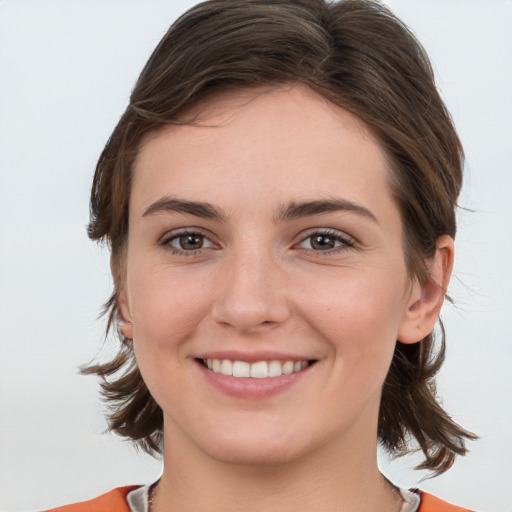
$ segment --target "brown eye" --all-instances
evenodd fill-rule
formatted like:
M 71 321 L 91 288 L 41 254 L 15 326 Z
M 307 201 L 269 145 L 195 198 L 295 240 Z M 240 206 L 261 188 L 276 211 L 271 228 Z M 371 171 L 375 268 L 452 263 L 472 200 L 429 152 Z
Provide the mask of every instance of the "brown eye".
M 186 234 L 178 237 L 176 240 L 178 243 L 180 249 L 185 250 L 193 250 L 202 249 L 204 241 L 204 236 L 196 234 Z
M 324 235 L 318 235 L 310 238 L 311 249 L 312 248 L 316 250 L 326 250 L 331 249 L 335 247 L 335 241 L 332 237 Z
M 317 232 L 310 235 L 303 239 L 303 240 L 299 245 L 300 248 L 318 252 L 322 252 L 342 250 L 350 247 L 354 245 L 354 240 L 349 236 L 341 232 L 335 231 L 328 231 L 324 232 Z
M 192 253 L 206 248 L 213 247 L 214 244 L 203 234 L 195 232 L 180 232 L 162 241 L 162 244 L 170 248 L 176 253 L 183 252 L 183 253 L 188 252 Z

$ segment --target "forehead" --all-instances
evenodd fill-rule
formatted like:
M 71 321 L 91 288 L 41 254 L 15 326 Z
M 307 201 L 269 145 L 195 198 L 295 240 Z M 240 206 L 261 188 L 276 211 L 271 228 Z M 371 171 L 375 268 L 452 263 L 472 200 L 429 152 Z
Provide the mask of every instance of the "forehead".
M 305 85 L 295 84 L 279 87 L 253 88 L 225 91 L 194 105 L 182 114 L 179 126 L 169 126 L 151 135 L 142 145 L 135 166 L 133 201 L 131 207 L 140 207 L 138 199 L 154 202 L 163 191 L 199 196 L 203 199 L 223 198 L 223 190 L 236 188 L 238 199 L 243 203 L 245 199 L 272 192 L 271 197 L 284 202 L 291 196 L 326 196 L 342 192 L 347 199 L 373 201 L 382 197 L 383 188 L 388 193 L 388 162 L 385 154 L 373 133 L 360 119 L 332 103 Z

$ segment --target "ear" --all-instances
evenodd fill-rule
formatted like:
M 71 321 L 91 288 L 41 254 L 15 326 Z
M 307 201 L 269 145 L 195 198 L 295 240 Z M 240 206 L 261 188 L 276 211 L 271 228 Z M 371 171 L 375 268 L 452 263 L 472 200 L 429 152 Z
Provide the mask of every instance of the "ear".
M 439 315 L 445 297 L 453 266 L 454 256 L 454 246 L 453 239 L 447 234 L 438 239 L 436 252 L 433 258 L 427 263 L 429 272 L 427 280 L 422 283 L 417 282 L 413 285 L 405 312 L 398 333 L 398 341 L 404 343 L 411 344 L 419 341 L 432 332 Z
M 123 282 L 124 279 L 122 275 L 123 271 L 121 267 L 121 263 L 111 254 L 110 262 L 110 266 L 116 290 L 117 298 L 117 314 L 120 321 L 120 330 L 124 338 L 133 339 L 133 325 L 132 325 L 128 302 L 126 288 Z

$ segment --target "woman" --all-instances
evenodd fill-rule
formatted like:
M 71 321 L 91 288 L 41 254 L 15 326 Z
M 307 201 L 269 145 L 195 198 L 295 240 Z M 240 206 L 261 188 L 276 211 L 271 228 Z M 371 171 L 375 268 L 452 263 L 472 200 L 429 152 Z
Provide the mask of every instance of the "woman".
M 161 479 L 150 487 L 117 489 L 98 499 L 58 510 L 281 510 L 337 510 L 426 511 L 461 510 L 423 492 L 398 489 L 379 472 L 376 459 L 377 442 L 396 454 L 405 453 L 412 437 L 426 456 L 421 468 L 445 472 L 474 436 L 453 422 L 436 400 L 433 379 L 443 361 L 444 342 L 436 352 L 433 334 L 453 266 L 456 200 L 461 186 L 462 148 L 448 114 L 436 90 L 428 59 L 408 29 L 380 4 L 358 0 L 327 4 L 322 0 L 215 0 L 193 7 L 174 24 L 156 48 L 136 84 L 129 105 L 100 157 L 92 189 L 90 238 L 109 242 L 115 290 L 108 303 L 111 327 L 117 327 L 123 343 L 114 360 L 85 370 L 103 377 L 103 391 L 113 407 L 111 429 L 141 445 L 148 452 L 163 452 L 164 470 Z

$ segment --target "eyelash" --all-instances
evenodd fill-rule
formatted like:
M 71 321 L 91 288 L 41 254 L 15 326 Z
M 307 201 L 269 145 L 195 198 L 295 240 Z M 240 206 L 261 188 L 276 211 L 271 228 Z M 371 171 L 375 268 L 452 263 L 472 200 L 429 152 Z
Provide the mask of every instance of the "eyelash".
M 328 255 L 347 250 L 355 245 L 356 241 L 350 236 L 344 233 L 335 230 L 327 229 L 317 229 L 309 231 L 298 243 L 294 245 L 296 249 L 317 255 Z M 159 241 L 159 244 L 169 250 L 172 254 L 180 256 L 193 256 L 215 245 L 208 237 L 207 235 L 197 230 L 184 229 L 180 231 L 168 234 Z M 172 246 L 172 241 L 179 241 L 183 237 L 192 237 L 199 238 L 202 242 L 201 248 L 193 249 L 189 250 Z M 310 248 L 300 247 L 305 242 L 310 239 L 310 244 L 316 236 L 317 239 L 322 238 L 331 239 L 336 246 L 323 250 L 316 250 L 311 247 Z M 205 248 L 205 242 L 208 244 Z
M 353 248 L 356 243 L 355 239 L 348 235 L 339 231 L 330 229 L 316 229 L 307 233 L 296 246 L 299 250 L 303 250 L 309 253 L 313 252 L 317 255 L 329 255 L 350 249 L 352 246 Z M 339 245 L 323 250 L 316 250 L 313 248 L 306 248 L 299 246 L 310 239 L 310 245 L 314 238 L 324 238 L 332 240 L 335 244 L 339 242 Z
M 189 230 L 185 229 L 180 231 L 169 233 L 160 240 L 159 244 L 163 246 L 171 252 L 172 254 L 180 256 L 192 256 L 196 255 L 206 248 L 212 247 L 214 244 L 207 236 L 207 235 L 197 230 Z M 171 245 L 172 242 L 180 239 L 182 237 L 195 237 L 201 239 L 203 243 L 201 247 L 197 249 L 191 250 L 175 247 Z M 205 240 L 210 245 L 204 247 Z

